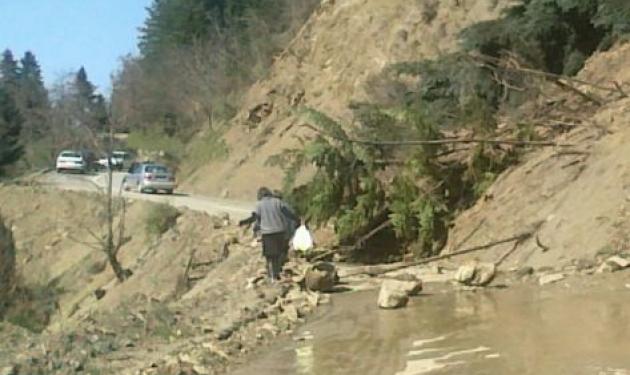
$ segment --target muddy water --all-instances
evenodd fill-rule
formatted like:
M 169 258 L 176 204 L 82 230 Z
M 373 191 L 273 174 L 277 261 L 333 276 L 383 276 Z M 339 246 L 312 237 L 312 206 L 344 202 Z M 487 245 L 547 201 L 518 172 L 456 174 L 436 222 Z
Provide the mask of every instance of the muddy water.
M 375 309 L 376 293 L 368 292 L 337 296 L 333 307 L 321 317 L 305 326 L 295 335 L 303 341 L 281 343 L 275 348 L 232 374 L 274 375 L 281 374 L 314 375 L 341 374 L 354 375 L 484 374 L 630 374 L 630 290 L 622 286 L 615 290 L 588 291 L 580 293 L 563 291 L 557 287 L 551 290 L 527 287 L 469 293 L 441 293 L 414 298 L 406 309 L 387 311 Z

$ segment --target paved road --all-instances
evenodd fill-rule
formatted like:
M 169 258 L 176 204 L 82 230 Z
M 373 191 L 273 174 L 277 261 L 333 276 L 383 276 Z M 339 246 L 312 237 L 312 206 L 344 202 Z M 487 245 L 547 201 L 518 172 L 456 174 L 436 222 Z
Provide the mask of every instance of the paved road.
M 186 192 L 176 191 L 174 195 L 156 194 L 142 194 L 134 192 L 123 192 L 124 197 L 132 199 L 141 199 L 150 201 L 167 203 L 177 207 L 185 207 L 194 210 L 206 212 L 212 214 L 228 213 L 234 219 L 240 219 L 249 216 L 254 206 L 254 202 L 246 202 L 187 194 Z M 91 191 L 97 192 L 105 188 L 107 181 L 107 173 L 102 173 L 91 175 L 69 174 L 59 174 L 55 172 L 51 172 L 43 175 L 40 179 L 42 183 L 66 190 Z M 126 173 L 115 172 L 113 175 L 113 183 L 114 189 L 117 193 L 121 187 L 122 181 Z

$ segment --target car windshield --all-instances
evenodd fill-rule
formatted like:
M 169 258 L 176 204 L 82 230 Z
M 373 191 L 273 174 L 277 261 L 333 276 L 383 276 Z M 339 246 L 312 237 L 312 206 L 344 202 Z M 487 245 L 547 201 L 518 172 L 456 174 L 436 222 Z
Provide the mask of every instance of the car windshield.
M 145 167 L 145 172 L 148 173 L 168 173 L 168 169 L 164 166 L 154 165 L 150 165 Z
M 75 158 L 81 158 L 82 156 L 80 153 L 71 151 L 64 151 L 66 152 L 62 152 L 60 156 L 62 157 Z

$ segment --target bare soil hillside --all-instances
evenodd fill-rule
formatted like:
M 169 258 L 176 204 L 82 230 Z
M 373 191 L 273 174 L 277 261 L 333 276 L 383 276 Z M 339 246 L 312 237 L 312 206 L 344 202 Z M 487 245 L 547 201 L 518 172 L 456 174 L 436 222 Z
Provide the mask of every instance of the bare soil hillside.
M 226 137 L 230 152 L 227 161 L 216 162 L 199 169 L 184 185 L 195 192 L 215 195 L 225 193 L 237 198 L 251 198 L 258 185 L 263 184 L 276 188 L 281 187 L 282 171 L 264 165 L 268 158 L 286 148 L 294 147 L 298 144 L 294 136 L 303 135 L 305 131 L 294 112 L 299 105 L 310 106 L 342 120 L 349 120 L 348 104 L 352 101 L 367 100 L 371 90 L 369 83 L 372 76 L 390 64 L 405 61 L 413 61 L 435 56 L 456 49 L 459 32 L 467 25 L 496 17 L 510 1 L 498 0 L 328 0 L 322 2 L 321 8 L 314 14 L 291 44 L 277 59 L 268 77 L 254 85 L 247 95 L 241 112 L 232 123 Z
M 276 336 L 291 329 L 320 302 L 320 294 L 305 291 L 297 284 L 306 264 L 295 259 L 286 266 L 297 277 L 294 282 L 289 275 L 283 284 L 269 285 L 266 280 L 260 245 L 252 242 L 251 234 L 232 224 L 228 217 L 217 217 L 189 210 L 181 211 L 175 222 L 161 235 L 147 230 L 148 216 L 156 213 L 155 204 L 141 201 L 130 202 L 126 222 L 128 242 L 122 248 L 119 257 L 123 266 L 134 273 L 123 284 L 117 281 L 103 254 L 91 248 L 90 231 L 99 232 L 103 224 L 99 219 L 99 198 L 96 194 L 64 191 L 36 186 L 0 186 L 0 214 L 5 218 L 15 237 L 16 269 L 19 295 L 10 302 L 6 321 L 0 321 L 0 370 L 18 374 L 64 374 L 77 372 L 123 374 L 219 374 L 248 353 L 262 347 Z
M 572 147 L 547 149 L 530 154 L 523 163 L 505 172 L 486 193 L 486 198 L 458 217 L 451 232 L 446 252 L 483 244 L 510 237 L 539 226 L 535 236 L 521 244 L 507 260 L 506 265 L 515 267 L 525 265 L 540 267 L 589 263 L 596 258 L 627 250 L 630 242 L 630 140 L 630 99 L 619 93 L 605 93 L 589 86 L 580 86 L 584 92 L 598 96 L 607 103 L 593 111 L 586 111 L 583 101 L 572 103 L 573 117 L 582 119 L 581 124 L 563 136 L 560 142 L 574 145 Z M 630 86 L 630 70 L 627 65 L 630 58 L 630 45 L 626 44 L 596 55 L 589 60 L 579 78 L 604 86 L 613 87 L 616 81 L 627 93 Z M 477 254 L 478 259 L 495 261 L 513 245 L 509 243 Z

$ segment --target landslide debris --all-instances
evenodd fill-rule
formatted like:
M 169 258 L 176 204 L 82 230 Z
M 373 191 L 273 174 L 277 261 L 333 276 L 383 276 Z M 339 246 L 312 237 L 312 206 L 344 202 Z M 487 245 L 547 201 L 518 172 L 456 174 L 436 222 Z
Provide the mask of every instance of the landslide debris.
M 146 213 L 152 204 L 139 201 L 129 202 L 126 227 L 131 239 L 121 248 L 120 261 L 134 272 L 124 283 L 118 282 L 113 272 L 103 260 L 101 254 L 75 239 L 85 238 L 85 227 L 77 224 L 77 218 L 83 218 L 85 226 L 93 224 L 92 219 L 84 214 L 93 207 L 95 196 L 86 193 L 64 192 L 44 188 L 5 186 L 0 189 L 2 199 L 1 214 L 13 223 L 15 234 L 17 270 L 24 273 L 24 282 L 31 285 L 54 285 L 58 288 L 57 309 L 50 317 L 48 326 L 39 334 L 7 322 L 0 323 L 0 369 L 17 374 L 47 373 L 51 374 L 84 373 L 151 374 L 221 374 L 251 353 L 263 347 L 279 335 L 288 334 L 319 305 L 326 302 L 325 295 L 304 288 L 304 275 L 309 266 L 304 260 L 292 259 L 285 267 L 285 281 L 278 284 L 268 284 L 259 245 L 252 242 L 251 234 L 235 226 L 226 215 L 213 216 L 182 209 L 174 222 L 163 234 L 146 233 Z
M 444 253 L 450 252 L 506 238 L 540 223 L 540 227 L 533 236 L 519 245 L 518 249 L 504 262 L 506 268 L 529 266 L 536 268 L 602 264 L 608 257 L 625 254 L 630 245 L 628 234 L 630 199 L 630 130 L 626 125 L 630 120 L 630 100 L 619 92 L 603 91 L 592 85 L 577 85 L 585 93 L 601 96 L 605 104 L 596 107 L 585 105 L 581 98 L 567 98 L 564 94 L 551 91 L 548 95 L 554 103 L 560 103 L 580 121 L 567 128 L 559 138 L 562 143 L 575 145 L 570 148 L 551 148 L 538 150 L 527 155 L 522 163 L 509 169 L 500 176 L 476 205 L 462 213 L 455 221 Z M 630 44 L 618 45 L 589 59 L 577 78 L 604 87 L 615 87 L 615 81 L 622 90 L 627 90 L 630 79 L 630 70 L 624 66 L 630 57 Z M 474 255 L 480 260 L 494 262 L 513 245 L 508 243 Z
M 236 118 L 231 121 L 225 140 L 230 152 L 226 160 L 216 161 L 200 168 L 183 184 L 186 188 L 204 194 L 218 196 L 224 191 L 229 191 L 231 198 L 252 198 L 258 185 L 266 184 L 273 188 L 281 188 L 283 171 L 265 164 L 268 159 L 282 150 L 301 145 L 298 138 L 310 134 L 295 111 L 301 106 L 315 108 L 334 117 L 349 122 L 352 118 L 352 112 L 348 107 L 349 103 L 366 101 L 375 94 L 372 78 L 386 67 L 399 62 L 418 61 L 456 50 L 460 31 L 473 23 L 497 18 L 500 13 L 510 2 L 491 0 L 440 1 L 379 0 L 347 0 L 343 1 L 325 1 L 311 17 L 283 53 L 277 57 L 268 76 L 251 87 Z

